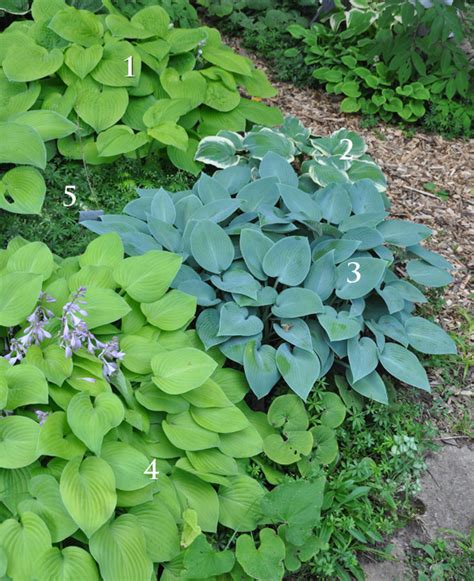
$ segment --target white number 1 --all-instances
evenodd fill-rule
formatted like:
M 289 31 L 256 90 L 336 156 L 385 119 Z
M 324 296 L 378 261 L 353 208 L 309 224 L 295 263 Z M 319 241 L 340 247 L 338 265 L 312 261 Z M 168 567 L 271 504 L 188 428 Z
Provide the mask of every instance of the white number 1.
M 158 478 L 159 472 L 157 469 L 156 463 L 156 459 L 153 459 L 151 463 L 144 472 L 144 474 L 149 475 L 150 475 L 152 480 L 156 480 Z
M 132 78 L 136 76 L 134 75 L 133 70 L 133 56 L 130 56 L 125 59 L 124 59 L 127 63 L 127 73 L 126 77 L 128 78 Z
M 350 284 L 359 282 L 361 278 L 360 268 L 360 264 L 357 262 L 349 262 L 348 265 L 349 267 L 354 266 L 354 269 L 350 272 L 355 275 L 355 279 L 353 280 L 349 280 L 351 279 L 347 278 L 347 283 L 351 283 Z

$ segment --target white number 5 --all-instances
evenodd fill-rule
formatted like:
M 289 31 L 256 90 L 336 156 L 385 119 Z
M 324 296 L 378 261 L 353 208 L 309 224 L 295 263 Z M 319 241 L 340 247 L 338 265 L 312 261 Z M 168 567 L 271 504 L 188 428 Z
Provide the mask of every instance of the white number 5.
M 69 207 L 73 206 L 76 202 L 76 196 L 74 192 L 76 190 L 76 186 L 74 185 L 67 185 L 66 187 L 65 185 L 64 195 L 68 196 L 71 200 L 69 204 L 65 202 L 63 202 L 63 206 L 65 207 Z
M 351 283 L 350 284 L 359 282 L 361 278 L 360 268 L 360 264 L 357 262 L 349 262 L 348 265 L 349 267 L 354 266 L 353 270 L 350 272 L 355 275 L 355 279 L 351 280 L 347 277 L 347 283 Z

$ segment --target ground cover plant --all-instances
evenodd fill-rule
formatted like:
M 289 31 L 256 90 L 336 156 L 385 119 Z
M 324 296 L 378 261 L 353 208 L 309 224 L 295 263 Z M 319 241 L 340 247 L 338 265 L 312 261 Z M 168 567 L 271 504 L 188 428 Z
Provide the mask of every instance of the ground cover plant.
M 116 10 L 107 15 L 77 9 L 60 0 L 34 0 L 31 11 L 33 19 L 14 22 L 0 35 L 0 118 L 2 137 L 0 164 L 17 166 L 4 173 L 0 185 L 0 208 L 12 212 L 30 214 L 39 212 L 44 199 L 45 185 L 40 171 L 55 154 L 92 164 L 112 163 L 120 155 L 142 158 L 155 152 L 169 159 L 177 166 L 193 173 L 201 168 L 193 159 L 199 137 L 215 133 L 224 127 L 242 131 L 248 122 L 278 123 L 281 116 L 278 111 L 241 96 L 239 86 L 252 96 L 265 97 L 275 93 L 264 74 L 256 69 L 250 60 L 235 54 L 222 43 L 218 31 L 207 27 L 184 29 L 173 27 L 167 12 L 161 6 L 148 6 L 128 19 Z
M 355 133 L 343 129 L 328 137 L 316 138 L 294 118 L 288 118 L 280 129 L 258 127 L 243 136 L 227 131 L 201 141 L 196 156 L 203 163 L 220 168 L 212 177 L 203 173 L 191 190 L 170 194 L 163 189 L 139 192 L 140 197 L 125 207 L 123 216 L 103 216 L 100 221 L 84 221 L 84 225 L 98 233 L 118 231 L 129 254 L 139 254 L 148 248 L 162 248 L 182 254 L 185 262 L 172 286 L 196 296 L 201 311 L 195 327 L 207 350 L 217 346 L 224 355 L 242 367 L 253 392 L 262 399 L 282 380 L 305 401 L 315 382 L 334 370 L 342 370 L 353 390 L 385 404 L 388 400 L 382 370 L 399 380 L 423 390 L 430 390 L 425 370 L 410 347 L 421 353 L 456 353 L 455 343 L 441 328 L 414 313 L 415 304 L 428 301 L 415 284 L 434 288 L 450 283 L 449 262 L 419 244 L 431 234 L 429 228 L 407 221 L 389 219 L 385 177 L 368 155 L 363 140 Z
M 426 128 L 450 136 L 458 135 L 468 137 L 472 134 L 472 103 L 469 96 L 472 83 L 472 62 L 465 51 L 465 38 L 469 38 L 466 23 L 469 7 L 464 1 L 449 3 L 439 1 L 430 3 L 395 1 L 389 2 L 282 2 L 276 3 L 221 2 L 203 1 L 206 11 L 229 33 L 241 36 L 243 43 L 269 59 L 280 79 L 303 84 L 320 83 L 328 93 L 342 96 L 341 110 L 347 113 L 360 112 L 366 116 L 374 116 L 389 121 L 414 122 L 420 120 Z

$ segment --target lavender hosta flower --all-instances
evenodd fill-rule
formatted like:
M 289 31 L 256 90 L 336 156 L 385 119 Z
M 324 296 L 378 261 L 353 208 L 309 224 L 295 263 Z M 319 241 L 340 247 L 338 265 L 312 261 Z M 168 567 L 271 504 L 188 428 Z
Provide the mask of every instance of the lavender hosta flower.
M 49 415 L 49 413 L 41 410 L 35 410 L 35 413 L 39 421 L 39 425 L 42 426 L 43 426 L 47 419 Z

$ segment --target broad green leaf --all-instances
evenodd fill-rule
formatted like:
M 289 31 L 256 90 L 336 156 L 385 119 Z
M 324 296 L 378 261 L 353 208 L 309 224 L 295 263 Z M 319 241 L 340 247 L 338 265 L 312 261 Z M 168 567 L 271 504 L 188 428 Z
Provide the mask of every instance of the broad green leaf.
M 82 548 L 74 546 L 69 546 L 62 549 L 54 547 L 43 553 L 37 565 L 37 574 L 39 579 L 54 579 L 57 581 L 69 581 L 73 579 L 83 579 L 89 581 L 99 581 L 99 576 L 96 564 L 90 554 Z
M 11 119 L 16 124 L 24 125 L 30 127 L 37 131 L 43 141 L 48 141 L 65 137 L 73 133 L 78 129 L 77 125 L 65 117 L 54 111 L 42 110 L 31 110 L 16 115 Z
M 254 479 L 246 475 L 240 475 L 229 477 L 230 482 L 230 486 L 219 486 L 219 522 L 223 525 L 231 529 L 238 531 L 251 531 L 255 529 L 261 519 L 262 515 L 260 507 L 260 502 L 265 493 L 264 488 Z
M 149 323 L 165 331 L 174 331 L 184 326 L 194 317 L 196 310 L 196 299 L 193 297 L 178 290 L 172 290 L 156 302 L 141 305 L 142 311 L 146 317 Z
M 137 517 L 131 514 L 123 514 L 114 520 L 105 524 L 93 534 L 90 540 L 90 552 L 99 565 L 101 577 L 104 581 L 116 581 L 123 578 L 132 581 L 150 580 L 153 572 L 153 563 L 146 550 L 146 541 L 145 534 L 140 525 Z
M 198 517 L 198 524 L 204 532 L 208 532 L 215 533 L 217 529 L 218 518 L 219 514 L 219 501 L 217 493 L 212 486 L 193 475 L 180 470 L 175 469 L 172 476 L 173 483 L 177 491 L 182 506 L 196 510 Z
M 179 125 L 173 122 L 165 121 L 149 129 L 148 130 L 148 135 L 160 142 L 166 145 L 175 147 L 179 150 L 186 151 L 188 147 L 188 135 L 185 129 Z
M 39 450 L 41 455 L 50 456 L 56 456 L 63 459 L 69 460 L 84 453 L 86 448 L 84 444 L 73 434 L 68 424 L 65 412 L 59 411 L 50 414 L 41 428 L 39 439 Z
M 0 425 L 0 468 L 5 468 L 10 469 L 21 468 L 34 462 L 40 456 L 39 445 L 40 427 L 38 423 L 26 417 L 20 416 L 10 416 L 2 418 Z
M 386 343 L 384 349 L 379 357 L 381 365 L 391 374 L 398 379 L 410 385 L 417 387 L 426 391 L 430 391 L 430 387 L 426 372 L 421 364 L 415 355 L 404 347 L 395 343 Z
M 182 259 L 176 255 L 168 252 L 152 250 L 141 256 L 134 256 L 126 259 L 118 266 L 114 272 L 115 281 L 135 300 L 142 303 L 151 303 L 158 300 L 163 296 L 176 275 L 181 265 Z
M 93 329 L 119 320 L 130 312 L 131 308 L 123 298 L 117 293 L 110 289 L 106 288 L 90 287 L 86 292 L 84 298 L 86 302 L 85 309 L 88 314 L 85 318 L 88 328 Z
M 285 557 L 285 545 L 282 539 L 271 528 L 266 528 L 259 531 L 260 545 L 257 549 L 253 538 L 249 535 L 241 535 L 237 538 L 236 549 L 236 554 L 237 560 L 250 578 L 265 581 L 282 579 L 284 574 L 284 568 L 283 561 Z
M 60 49 L 54 48 L 50 51 L 36 44 L 20 44 L 9 49 L 2 63 L 4 75 L 12 82 L 27 82 L 51 76 L 60 68 L 63 63 L 63 54 Z
M 213 109 L 223 112 L 228 112 L 234 110 L 239 104 L 241 100 L 240 93 L 235 89 L 229 89 L 220 81 L 208 81 L 204 104 Z
M 122 242 L 117 233 L 108 233 L 97 238 L 90 243 L 83 254 L 79 258 L 79 264 L 83 267 L 87 265 L 110 267 L 114 267 L 121 263 L 124 257 L 124 251 Z
M 281 110 L 276 107 L 272 107 L 257 101 L 246 99 L 242 99 L 236 110 L 248 120 L 255 124 L 271 127 L 278 126 L 282 124 L 284 120 Z M 274 147 L 267 148 L 269 140 L 265 138 L 262 140 L 261 136 L 257 139 L 262 147 L 256 147 L 257 154 L 261 155 L 262 160 L 267 151 L 273 151 L 287 160 L 292 162 L 294 150 L 290 141 L 286 139 L 277 138 Z M 251 140 L 252 147 L 256 146 L 256 142 Z
M 88 446 L 88 448 L 98 455 L 101 449 L 104 436 L 112 429 L 120 424 L 124 418 L 124 407 L 120 400 L 116 395 L 107 392 L 101 393 L 95 397 L 93 402 L 87 392 L 82 392 L 75 395 L 71 400 L 67 409 L 67 416 L 70 427 L 76 436 Z
M 70 515 L 82 531 L 90 538 L 113 515 L 116 504 L 115 478 L 112 468 L 103 460 L 92 456 L 83 459 L 79 456 L 69 461 L 62 472 L 60 480 L 60 491 L 63 502 Z
M 281 133 L 277 132 L 265 127 L 257 131 L 248 133 L 244 140 L 244 146 L 249 149 L 252 156 L 257 159 L 263 159 L 268 152 L 273 151 L 290 162 L 294 160 L 295 146 L 286 136 Z
M 131 152 L 136 150 L 149 142 L 147 135 L 144 133 L 135 134 L 132 129 L 124 125 L 116 125 L 97 135 L 97 149 L 100 156 L 108 157 Z
M 324 392 L 321 397 L 324 410 L 321 415 L 320 418 L 321 423 L 326 426 L 332 428 L 338 428 L 343 422 L 346 415 L 346 408 L 341 399 L 337 394 L 330 392 Z
M 85 48 L 76 44 L 73 44 L 66 50 L 64 60 L 65 63 L 71 70 L 75 74 L 81 79 L 84 79 L 97 65 L 101 59 L 103 54 L 103 47 L 100 45 L 93 45 L 87 48 Z
M 216 575 L 221 575 L 230 572 L 234 565 L 235 561 L 235 557 L 233 552 L 229 550 L 217 551 L 209 544 L 204 535 L 199 535 L 194 541 L 185 553 L 183 562 L 185 567 L 191 574 L 193 578 L 197 578 L 208 579 Z
M 250 76 L 252 72 L 251 66 L 246 58 L 236 54 L 230 48 L 223 46 L 219 47 L 212 44 L 208 44 L 203 47 L 203 53 L 202 55 L 205 60 L 228 71 L 246 76 Z
M 320 373 L 320 363 L 316 354 L 297 347 L 292 350 L 288 344 L 284 343 L 278 347 L 276 358 L 277 367 L 286 382 L 292 390 L 304 400 L 306 399 Z
M 311 252 L 307 238 L 299 236 L 291 236 L 282 239 L 277 242 L 268 250 L 263 259 L 262 267 L 264 272 L 270 277 L 277 278 L 280 283 L 290 286 L 297 286 L 302 283 L 308 274 L 311 263 Z
M 154 562 L 160 562 L 169 561 L 178 555 L 180 551 L 180 539 L 178 529 L 175 520 L 166 505 L 160 498 L 159 493 L 152 502 L 145 503 L 131 508 L 129 512 L 135 516 L 144 532 L 148 554 Z
M 5 408 L 9 410 L 14 410 L 19 407 L 31 404 L 48 404 L 48 385 L 43 372 L 33 365 L 25 364 L 11 366 L 5 370 L 3 376 L 6 381 L 8 389 L 8 396 Z
M 200 386 L 210 377 L 218 365 L 213 359 L 203 352 L 197 349 L 191 348 L 183 348 L 161 353 L 154 356 L 151 363 L 153 374 L 153 380 L 156 385 L 166 393 L 175 394 L 179 394 L 187 392 Z
M 46 474 L 42 474 L 33 477 L 28 484 L 28 490 L 31 496 L 20 503 L 18 507 L 19 515 L 29 512 L 37 514 L 44 522 L 47 526 L 51 535 L 53 542 L 59 542 L 71 536 L 77 529 L 77 525 L 71 518 L 65 508 L 60 495 L 59 486 L 57 481 L 53 476 Z
M 144 473 L 150 464 L 150 460 L 142 453 L 132 446 L 123 442 L 113 441 L 109 441 L 103 445 L 99 456 L 111 466 L 115 476 L 116 485 L 117 489 L 129 491 L 143 488 L 149 484 L 149 477 Z
M 236 475 L 238 471 L 238 466 L 234 458 L 232 458 L 220 452 L 216 449 L 210 449 L 196 452 L 190 451 L 186 453 L 187 457 L 196 471 L 201 472 L 207 472 L 223 476 Z
M 19 214 L 39 214 L 42 207 L 46 190 L 46 186 L 43 177 L 37 169 L 29 167 L 17 167 L 10 170 L 4 174 L 0 181 L 0 209 Z
M 0 131 L 2 138 L 0 145 L 0 163 L 27 165 L 32 165 L 41 169 L 45 169 L 46 163 L 46 148 L 40 135 L 34 128 L 14 122 L 0 123 Z
M 405 329 L 409 339 L 410 345 L 418 351 L 422 353 L 431 354 L 457 354 L 456 344 L 441 327 L 427 320 L 420 317 L 409 317 L 405 323 Z
M 258 455 L 262 452 L 262 439 L 259 433 L 255 427 L 252 425 L 247 428 L 238 432 L 227 434 L 219 434 L 219 440 L 218 447 L 220 451 L 229 456 L 236 458 L 246 458 Z
M 98 133 L 107 129 L 119 121 L 126 112 L 129 101 L 129 96 L 126 88 L 103 86 L 105 87 L 90 87 L 80 91 L 75 105 L 75 109 L 80 118 L 94 129 Z
M 271 434 L 264 438 L 263 445 L 263 450 L 267 457 L 278 464 L 285 465 L 290 465 L 299 461 L 301 457 L 310 454 L 313 446 L 313 437 L 310 431 L 296 430 L 290 430 L 285 432 L 283 437 L 279 434 Z
M 219 225 L 209 220 L 203 220 L 198 223 L 193 230 L 191 236 L 191 249 L 193 257 L 200 266 L 206 270 L 216 274 L 220 274 L 230 266 L 234 258 L 235 252 L 231 239 Z
M 185 99 L 189 102 L 188 109 L 197 107 L 205 101 L 206 96 L 207 82 L 199 71 L 190 71 L 180 75 L 178 71 L 171 67 L 164 70 L 160 76 L 160 81 L 164 89 L 171 99 Z
M 249 340 L 245 347 L 243 363 L 246 378 L 254 394 L 259 398 L 261 398 L 268 394 L 278 381 L 280 377 L 276 362 L 276 349 L 269 345 L 262 345 L 260 348 L 255 340 Z
M 168 414 L 167 419 L 162 422 L 163 429 L 170 442 L 180 450 L 193 451 L 203 450 L 215 447 L 219 444 L 219 436 L 215 433 L 203 428 L 198 424 L 194 420 L 188 411 L 177 414 Z
M 285 432 L 289 431 L 306 430 L 309 425 L 309 418 L 304 404 L 300 398 L 293 394 L 288 394 L 277 397 L 273 400 L 269 408 L 267 417 L 269 424 L 275 428 L 280 428 Z
M 235 406 L 228 407 L 208 408 L 195 408 L 191 407 L 191 415 L 195 422 L 202 427 L 210 431 L 218 433 L 230 433 L 239 431 L 248 427 L 249 422 L 243 413 Z
M 48 279 L 51 275 L 55 266 L 52 253 L 46 245 L 41 242 L 32 242 L 24 245 L 14 253 L 8 261 L 7 266 L 7 271 L 28 273 L 34 275 L 40 275 L 44 281 Z
M 0 526 L 0 546 L 2 546 L 6 554 L 8 561 L 6 572 L 10 579 L 26 580 L 33 579 L 35 575 L 38 562 L 51 547 L 51 537 L 46 525 L 38 515 L 30 512 L 26 512 L 20 516 L 20 522 L 12 518 L 5 520 Z
M 314 450 L 315 448 L 314 458 L 317 462 L 326 465 L 331 463 L 336 459 L 338 452 L 338 445 L 335 431 L 328 427 L 323 425 L 313 427 L 311 431 L 314 442 Z
M 82 46 L 89 47 L 100 43 L 104 32 L 104 29 L 100 18 L 87 10 L 78 10 L 72 7 L 68 7 L 57 12 L 47 26 L 64 39 Z

